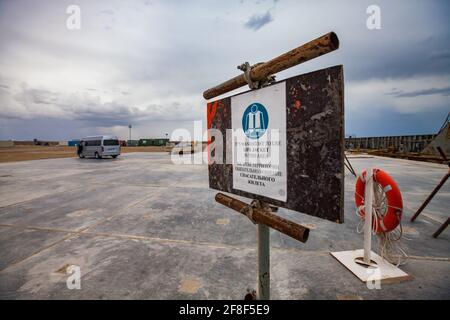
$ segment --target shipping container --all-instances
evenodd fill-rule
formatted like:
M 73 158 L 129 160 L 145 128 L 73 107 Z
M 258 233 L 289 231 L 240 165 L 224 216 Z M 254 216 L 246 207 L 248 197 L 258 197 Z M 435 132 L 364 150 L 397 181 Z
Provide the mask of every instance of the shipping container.
M 79 139 L 76 139 L 68 141 L 68 146 L 78 146 L 78 145 L 80 141 Z

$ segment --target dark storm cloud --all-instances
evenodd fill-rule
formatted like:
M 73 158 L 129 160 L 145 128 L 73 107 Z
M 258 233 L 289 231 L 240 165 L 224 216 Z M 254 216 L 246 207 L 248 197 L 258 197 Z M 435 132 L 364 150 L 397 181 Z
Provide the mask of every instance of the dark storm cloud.
M 174 102 L 168 105 L 154 104 L 149 104 L 140 108 L 135 107 L 131 105 L 115 101 L 109 102 L 103 102 L 95 96 L 84 94 L 77 92 L 69 96 L 65 94 L 43 89 L 34 89 L 23 85 L 18 91 L 10 95 L 10 100 L 2 99 L 4 94 L 0 95 L 0 100 L 10 101 L 11 107 L 7 103 L 3 106 L 9 108 L 0 108 L 0 118 L 9 119 L 26 120 L 31 118 L 58 119 L 71 120 L 97 127 L 119 126 L 134 123 L 138 124 L 148 121 L 169 121 L 173 120 L 173 115 L 166 111 L 171 110 L 179 113 L 177 120 L 182 121 L 196 120 L 196 113 L 191 112 L 187 112 L 191 106 Z M 24 110 L 16 110 L 15 105 L 26 106 Z M 130 93 L 124 92 L 120 92 L 121 95 L 127 95 Z
M 417 76 L 436 75 L 444 75 L 450 73 L 450 54 L 448 50 L 450 42 L 450 29 L 444 34 L 429 35 L 426 39 L 414 39 L 416 38 L 397 40 L 391 34 L 380 30 L 381 34 L 364 40 L 361 44 L 356 43 L 357 39 L 350 40 L 349 46 L 345 47 L 338 55 L 342 56 L 346 71 L 347 76 L 352 80 L 364 80 L 374 78 L 384 79 L 387 78 L 405 78 Z
M 433 95 L 438 94 L 444 96 L 450 96 L 450 87 L 445 87 L 447 88 L 434 88 L 409 92 L 395 91 L 388 94 L 392 95 L 398 98 L 415 97 L 429 95 Z
M 74 108 L 72 114 L 72 119 L 78 122 L 83 123 L 89 126 L 100 127 L 126 126 L 130 123 L 137 125 L 145 125 L 146 123 L 158 121 L 163 122 L 168 121 L 172 121 L 173 117 L 165 114 L 164 110 L 167 110 L 167 107 L 176 109 L 179 106 L 175 103 L 170 106 L 154 105 L 156 104 L 149 105 L 142 109 L 139 109 L 132 107 L 115 103 L 108 103 L 100 106 L 98 105 L 90 105 L 86 108 L 83 109 L 79 107 Z M 183 112 L 177 120 L 180 121 L 191 121 L 196 119 L 190 113 Z
M 426 110 L 426 117 L 421 113 L 410 114 L 408 115 L 396 113 L 383 113 L 379 112 L 375 113 L 371 113 L 370 122 L 377 125 L 367 126 L 367 114 L 358 114 L 346 115 L 346 131 L 360 137 L 367 136 L 411 135 L 426 134 L 436 133 L 438 131 L 449 111 L 448 106 L 442 106 L 430 110 Z
M 74 112 L 72 115 L 72 119 L 86 123 L 90 123 L 91 125 L 104 127 L 109 126 L 124 125 L 128 123 L 133 122 L 140 121 L 144 116 L 126 106 L 123 106 L 112 103 L 104 106 L 106 110 L 102 110 L 97 108 L 93 106 L 84 110 Z
M 256 15 L 256 14 L 250 17 L 249 20 L 245 23 L 245 27 L 256 31 L 263 27 L 265 25 L 273 21 L 273 17 L 269 11 L 262 15 Z
M 82 105 L 76 105 L 62 106 L 62 109 L 66 110 L 72 114 L 73 118 L 81 121 L 97 123 L 104 125 L 113 125 L 131 122 L 141 122 L 149 120 L 164 121 L 174 119 L 171 115 L 166 113 L 168 109 L 173 109 L 175 110 L 180 108 L 180 104 L 175 102 L 170 105 L 166 106 L 158 104 L 151 104 L 142 108 L 138 108 L 114 102 L 107 103 L 89 102 Z M 195 118 L 191 113 L 182 112 L 177 119 L 181 121 L 186 120 L 194 120 Z
M 446 61 L 450 63 L 450 51 L 448 50 L 444 50 L 442 51 L 434 52 L 430 54 L 429 58 L 432 60 L 448 60 Z
M 82 14 L 82 28 L 78 31 L 67 31 L 65 25 L 65 2 L 24 0 L 0 1 L 0 67 L 0 119 L 21 119 L 28 124 L 31 119 L 50 119 L 85 124 L 91 128 L 123 125 L 129 123 L 140 123 L 150 131 L 158 125 L 164 130 L 164 123 L 203 118 L 205 114 L 201 93 L 206 89 L 238 74 L 236 65 L 247 60 L 251 62 L 265 61 L 331 30 L 335 30 L 342 42 L 339 50 L 291 69 L 277 76 L 277 80 L 337 64 L 344 64 L 346 96 L 346 121 L 349 131 L 358 134 L 387 130 L 385 121 L 362 122 L 363 126 L 358 127 L 357 115 L 349 110 L 360 110 L 365 118 L 368 110 L 375 110 L 378 118 L 401 119 L 407 112 L 411 118 L 403 124 L 432 131 L 432 122 L 441 123 L 440 115 L 448 104 L 448 86 L 450 71 L 450 29 L 448 23 L 450 1 L 375 1 L 381 7 L 382 21 L 381 30 L 368 30 L 366 26 L 366 9 L 373 1 L 359 0 L 343 3 L 336 1 L 279 1 L 264 0 L 202 2 L 198 1 L 154 1 L 150 7 L 141 2 L 78 0 Z M 430 97 L 427 109 L 411 106 L 414 97 Z M 423 126 L 416 124 L 426 113 L 427 121 Z M 17 125 L 14 130 L 17 134 L 23 126 Z M 46 132 L 50 135 L 51 125 Z M 397 87 L 387 94 L 391 87 Z

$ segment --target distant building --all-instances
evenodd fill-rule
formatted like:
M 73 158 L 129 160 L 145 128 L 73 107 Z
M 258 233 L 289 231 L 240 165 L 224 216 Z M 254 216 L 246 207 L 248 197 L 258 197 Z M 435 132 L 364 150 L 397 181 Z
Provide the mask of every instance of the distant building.
M 163 138 L 159 138 L 155 139 L 140 139 L 138 145 L 141 146 L 162 146 L 166 145 L 167 142 L 169 142 L 169 139 Z
M 139 140 L 127 140 L 127 146 L 138 146 L 139 142 Z

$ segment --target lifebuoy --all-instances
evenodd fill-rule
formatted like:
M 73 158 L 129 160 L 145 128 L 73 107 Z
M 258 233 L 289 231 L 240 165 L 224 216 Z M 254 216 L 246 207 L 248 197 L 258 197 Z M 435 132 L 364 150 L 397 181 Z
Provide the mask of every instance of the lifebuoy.
M 386 205 L 384 209 L 377 208 L 373 211 L 378 215 L 373 217 L 372 222 L 372 227 L 374 231 L 378 233 L 392 231 L 399 225 L 401 219 L 403 207 L 402 196 L 397 184 L 389 174 L 380 169 L 373 169 L 373 180 L 380 185 L 386 197 Z M 362 219 L 365 215 L 364 208 L 365 206 L 364 201 L 366 178 L 366 171 L 363 171 L 357 180 L 355 190 L 355 201 L 358 214 Z M 379 211 L 383 209 L 383 213 Z

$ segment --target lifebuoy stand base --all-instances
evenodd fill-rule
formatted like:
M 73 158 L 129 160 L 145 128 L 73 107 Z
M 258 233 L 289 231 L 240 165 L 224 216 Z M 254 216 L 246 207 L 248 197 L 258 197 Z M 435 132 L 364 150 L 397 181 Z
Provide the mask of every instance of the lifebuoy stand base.
M 333 257 L 335 258 L 363 282 L 375 284 L 375 288 L 377 282 L 383 284 L 396 283 L 412 279 L 412 276 L 409 275 L 377 254 L 372 251 L 370 255 L 373 262 L 370 266 L 364 266 L 354 261 L 364 256 L 364 249 L 359 249 L 357 250 L 335 252 L 330 252 Z

